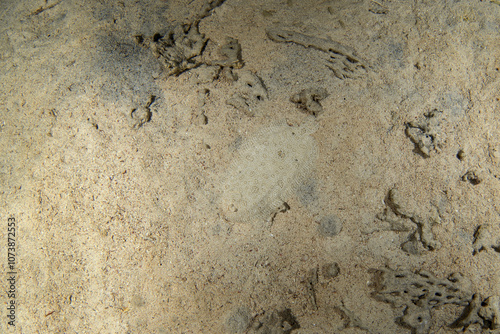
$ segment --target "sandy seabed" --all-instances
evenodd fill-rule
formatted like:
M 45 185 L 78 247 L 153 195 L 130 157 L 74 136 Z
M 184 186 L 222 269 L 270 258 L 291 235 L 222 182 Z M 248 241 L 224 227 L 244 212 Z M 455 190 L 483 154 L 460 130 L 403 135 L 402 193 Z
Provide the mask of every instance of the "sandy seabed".
M 55 1 L 4 1 L 0 5 L 0 259 L 0 333 L 500 333 L 500 3 L 496 1 L 299 0 Z M 292 131 L 312 122 L 316 127 L 304 139 L 318 154 L 301 153 L 286 136 L 270 136 L 270 151 L 258 134 L 276 124 Z M 258 217 L 238 222 L 242 208 Z M 237 167 L 242 155 L 246 156 L 245 168 Z

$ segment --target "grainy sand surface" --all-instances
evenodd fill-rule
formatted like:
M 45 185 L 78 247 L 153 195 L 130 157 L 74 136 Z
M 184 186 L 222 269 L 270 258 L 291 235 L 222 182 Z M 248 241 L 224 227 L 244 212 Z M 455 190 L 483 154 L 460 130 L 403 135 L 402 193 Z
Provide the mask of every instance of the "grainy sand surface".
M 57 1 L 0 1 L 0 253 L 0 333 L 497 333 L 500 322 L 500 6 L 498 1 L 297 0 Z M 240 197 L 261 200 L 268 213 L 263 222 L 234 222 L 223 204 L 225 179 L 229 174 L 236 189 L 244 189 L 231 171 L 244 145 L 248 157 L 248 139 L 276 123 L 298 128 L 311 120 L 318 130 L 310 134 L 317 156 L 293 187 L 282 193 L 271 187 L 273 203 L 265 202 L 268 186 L 290 178 L 259 171 L 270 180 L 254 180 L 260 190 Z M 269 157 L 257 148 L 255 169 L 272 167 L 291 150 L 289 143 Z M 281 142 L 272 139 L 273 150 Z

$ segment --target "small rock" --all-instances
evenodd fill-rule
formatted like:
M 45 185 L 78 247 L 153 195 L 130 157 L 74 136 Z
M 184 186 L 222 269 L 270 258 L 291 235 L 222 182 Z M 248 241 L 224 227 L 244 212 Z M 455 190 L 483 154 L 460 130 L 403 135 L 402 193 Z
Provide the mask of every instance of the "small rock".
M 462 176 L 462 181 L 467 181 L 471 183 L 473 185 L 477 185 L 482 182 L 482 178 L 477 170 L 473 169 L 471 169 L 467 171 L 467 173 Z
M 328 93 L 326 89 L 322 88 L 317 89 L 315 88 L 308 89 L 304 89 L 291 97 L 291 101 L 297 104 L 297 105 L 308 113 L 316 116 L 321 113 L 323 109 L 320 103 L 320 101 L 327 97 Z

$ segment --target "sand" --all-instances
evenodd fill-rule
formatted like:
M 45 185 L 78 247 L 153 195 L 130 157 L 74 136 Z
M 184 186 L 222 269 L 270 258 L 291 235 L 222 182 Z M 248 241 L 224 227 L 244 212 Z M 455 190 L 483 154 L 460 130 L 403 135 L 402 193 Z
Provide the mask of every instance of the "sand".
M 0 5 L 0 269 L 1 333 L 463 333 L 495 333 L 499 315 L 500 270 L 500 6 L 498 1 L 312 1 L 179 0 L 175 1 L 1 1 Z M 318 153 L 299 171 L 300 185 L 291 185 L 267 224 L 240 221 L 220 208 L 221 184 L 242 148 L 257 132 L 278 123 L 297 128 L 312 118 L 318 129 L 304 137 Z M 380 275 L 408 277 L 388 287 Z M 388 288 L 395 288 L 402 298 L 381 298 Z M 428 291 L 444 294 L 433 304 Z M 420 286 L 407 295 L 404 290 L 416 281 Z M 308 98 L 302 92 L 322 92 Z

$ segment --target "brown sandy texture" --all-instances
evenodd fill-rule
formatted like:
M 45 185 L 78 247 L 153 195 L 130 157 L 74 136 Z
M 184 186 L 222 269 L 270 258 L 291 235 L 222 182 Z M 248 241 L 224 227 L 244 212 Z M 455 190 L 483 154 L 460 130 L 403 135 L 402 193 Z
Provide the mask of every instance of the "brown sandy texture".
M 493 333 L 500 322 L 496 317 L 500 292 L 500 108 L 500 6 L 497 1 L 283 0 L 69 1 L 4 1 L 0 2 L 0 272 L 0 333 L 417 333 Z M 432 296 L 413 296 L 399 307 L 376 297 L 383 290 L 372 273 L 382 271 L 416 277 L 420 271 L 453 287 L 450 274 L 457 273 L 470 283 L 460 303 L 445 303 L 419 310 L 418 299 L 432 304 Z M 247 211 L 257 216 L 274 206 L 267 224 L 240 221 L 220 206 L 227 174 L 231 200 L 248 197 L 241 182 L 259 184 L 261 203 Z M 7 323 L 8 288 L 7 227 L 9 216 L 16 219 L 16 328 Z M 294 150 L 295 140 L 272 139 L 270 154 L 254 135 L 278 122 L 288 133 L 313 119 L 315 130 L 302 137 L 307 143 Z M 235 175 L 276 165 L 284 153 L 299 154 L 304 147 L 312 149 L 309 160 L 266 181 Z M 290 98 L 303 90 L 322 92 L 321 112 L 306 112 Z M 231 170 L 240 155 L 252 158 L 252 141 L 259 144 L 254 156 L 266 158 L 264 163 Z M 280 193 L 273 178 L 296 183 Z M 399 293 L 418 279 L 398 283 Z M 418 325 L 419 314 L 425 314 L 426 325 Z M 267 169 L 255 175 L 268 177 Z M 390 195 L 397 188 L 397 201 Z

